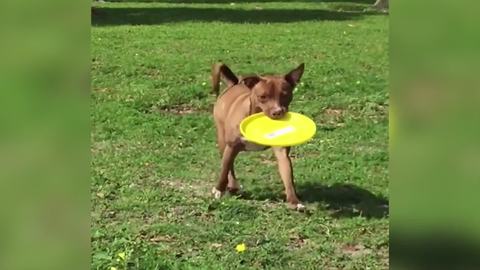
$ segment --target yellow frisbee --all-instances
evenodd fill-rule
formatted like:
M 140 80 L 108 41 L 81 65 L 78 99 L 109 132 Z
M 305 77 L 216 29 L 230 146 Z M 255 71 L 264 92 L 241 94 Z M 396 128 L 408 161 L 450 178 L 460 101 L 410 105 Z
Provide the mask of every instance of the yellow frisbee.
M 288 112 L 283 119 L 275 120 L 271 119 L 262 112 L 262 113 L 253 114 L 242 121 L 240 125 L 240 132 L 248 141 L 263 145 L 272 146 L 292 146 L 304 143 L 311 139 L 314 135 L 316 131 L 316 125 L 310 118 L 298 113 Z

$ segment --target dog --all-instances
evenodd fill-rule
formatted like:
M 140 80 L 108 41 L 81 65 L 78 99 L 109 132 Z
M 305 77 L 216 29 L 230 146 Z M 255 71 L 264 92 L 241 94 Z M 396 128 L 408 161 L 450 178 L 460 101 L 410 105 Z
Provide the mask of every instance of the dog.
M 241 151 L 252 151 L 265 150 L 271 147 L 254 144 L 246 140 L 240 133 L 239 126 L 242 120 L 250 115 L 261 112 L 265 113 L 270 119 L 281 119 L 287 112 L 293 97 L 293 90 L 299 82 L 304 72 L 304 63 L 300 64 L 298 67 L 283 75 L 261 75 L 236 76 L 229 67 L 222 63 L 217 63 L 212 66 L 211 76 L 212 80 L 212 91 L 217 95 L 217 100 L 214 106 L 213 113 L 216 130 L 217 143 L 221 157 L 221 170 L 217 184 L 212 190 L 213 196 L 218 199 L 228 192 L 233 194 L 239 191 L 240 187 L 236 179 L 234 168 L 234 160 Z M 301 211 L 305 210 L 305 206 L 300 201 L 295 190 L 292 165 L 289 155 L 291 147 L 272 147 L 274 153 L 277 160 L 279 173 L 284 185 L 287 207 Z M 226 89 L 220 94 L 220 82 L 221 78 L 227 84 Z

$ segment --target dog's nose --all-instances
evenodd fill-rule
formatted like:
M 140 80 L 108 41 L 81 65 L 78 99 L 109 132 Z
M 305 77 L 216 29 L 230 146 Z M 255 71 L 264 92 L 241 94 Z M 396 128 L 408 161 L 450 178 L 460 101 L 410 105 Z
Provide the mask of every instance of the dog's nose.
M 285 111 L 281 108 L 277 108 L 272 111 L 272 116 L 277 119 L 283 116 L 284 112 Z

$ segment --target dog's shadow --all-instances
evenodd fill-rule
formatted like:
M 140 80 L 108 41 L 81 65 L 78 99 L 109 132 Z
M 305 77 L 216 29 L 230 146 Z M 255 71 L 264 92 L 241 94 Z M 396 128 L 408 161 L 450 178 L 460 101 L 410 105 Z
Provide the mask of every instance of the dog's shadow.
M 308 182 L 306 183 L 300 183 L 296 184 L 297 194 L 303 202 L 311 203 L 318 202 L 320 207 L 329 211 L 333 217 L 337 218 L 362 216 L 368 218 L 380 218 L 387 217 L 389 213 L 389 202 L 384 196 L 376 195 L 365 189 L 351 184 L 334 184 L 329 186 Z M 242 192 L 241 198 L 249 200 L 270 200 L 277 201 L 283 199 L 282 193 L 275 190 L 264 187 L 258 188 L 258 186 L 255 190 Z

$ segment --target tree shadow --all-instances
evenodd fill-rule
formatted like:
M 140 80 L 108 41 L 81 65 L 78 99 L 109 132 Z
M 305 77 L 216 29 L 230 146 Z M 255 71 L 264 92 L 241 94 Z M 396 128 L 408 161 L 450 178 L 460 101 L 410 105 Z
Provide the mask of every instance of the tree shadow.
M 96 7 L 92 9 L 92 25 L 96 26 L 121 25 L 152 25 L 190 21 L 207 22 L 251 23 L 283 23 L 304 21 L 327 20 L 333 21 L 352 20 L 359 19 L 366 15 L 375 13 L 338 11 L 319 9 L 256 9 L 252 10 L 221 8 L 202 8 L 180 7 L 155 7 L 151 8 L 113 7 Z
M 330 211 L 332 216 L 336 218 L 362 216 L 368 218 L 383 218 L 389 216 L 389 202 L 385 197 L 374 194 L 367 190 L 351 184 L 336 184 L 329 186 L 308 182 L 310 183 L 298 183 L 296 187 L 298 195 L 303 202 L 319 202 L 321 207 Z M 267 187 L 262 187 L 251 191 L 244 191 L 240 197 L 249 200 L 272 200 L 277 201 L 283 199 L 283 193 Z

